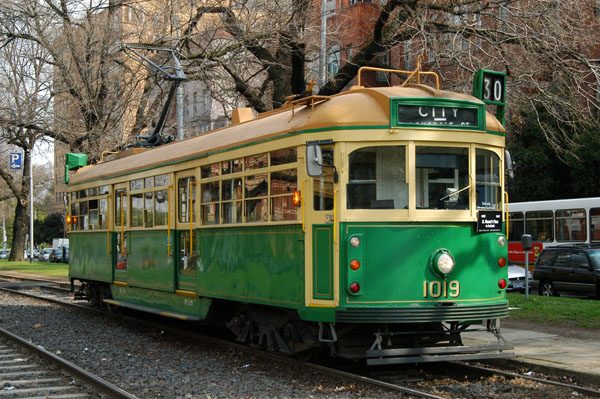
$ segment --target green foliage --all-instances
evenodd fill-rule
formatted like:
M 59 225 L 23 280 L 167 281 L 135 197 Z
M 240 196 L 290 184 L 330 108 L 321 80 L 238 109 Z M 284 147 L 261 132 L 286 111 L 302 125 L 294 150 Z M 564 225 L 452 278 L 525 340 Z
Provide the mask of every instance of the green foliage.
M 34 240 L 36 246 L 43 243 L 51 244 L 53 238 L 59 238 L 63 237 L 64 233 L 64 222 L 61 214 L 57 213 L 48 216 L 42 221 L 34 220 Z
M 538 323 L 556 325 L 575 326 L 590 329 L 596 329 L 600 330 L 600 318 L 598 318 L 598 307 L 600 304 L 598 300 L 592 300 L 577 298 L 549 297 L 531 295 L 527 300 L 524 294 L 508 293 L 509 307 L 514 308 L 510 313 L 509 318 L 526 320 Z
M 511 121 L 508 148 L 511 152 L 515 166 L 515 178 L 508 182 L 508 189 L 511 202 L 588 197 L 600 196 L 600 132 L 596 131 L 586 130 L 581 134 L 572 134 L 570 144 L 565 143 L 564 148 L 568 145 L 571 152 L 561 152 L 563 159 L 558 158 L 557 150 L 550 145 L 537 120 L 536 113 L 531 110 L 521 110 Z M 542 122 L 551 127 L 557 125 L 555 120 L 538 110 Z

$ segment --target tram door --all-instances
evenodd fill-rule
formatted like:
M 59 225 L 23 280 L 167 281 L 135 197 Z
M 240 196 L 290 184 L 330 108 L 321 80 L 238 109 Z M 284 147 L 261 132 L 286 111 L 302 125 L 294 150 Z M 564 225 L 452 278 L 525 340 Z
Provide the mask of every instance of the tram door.
M 198 213 L 196 200 L 198 189 L 198 181 L 195 170 L 187 170 L 176 174 L 176 213 L 175 217 L 176 233 L 176 241 L 174 251 L 176 258 L 177 271 L 176 275 L 177 281 L 176 287 L 179 290 L 195 292 L 196 288 L 197 267 L 199 251 L 199 242 L 195 228 Z
M 334 167 L 323 167 L 323 175 L 319 177 L 309 177 L 310 183 L 305 198 L 306 222 L 305 227 L 308 240 L 313 245 L 307 245 L 307 251 L 306 258 L 312 260 L 312 265 L 307 272 L 307 278 L 306 285 L 310 287 L 307 301 L 309 305 L 318 306 L 334 306 L 338 295 L 336 287 L 337 272 L 335 274 L 335 243 L 334 214 L 335 187 L 334 180 Z M 334 150 L 332 146 L 322 146 L 323 165 L 333 165 Z
M 127 274 L 129 241 L 128 228 L 128 186 L 125 182 L 124 184 L 115 185 L 114 190 L 114 238 L 114 257 L 113 261 L 114 277 L 114 281 L 126 283 L 128 279 L 128 272 Z

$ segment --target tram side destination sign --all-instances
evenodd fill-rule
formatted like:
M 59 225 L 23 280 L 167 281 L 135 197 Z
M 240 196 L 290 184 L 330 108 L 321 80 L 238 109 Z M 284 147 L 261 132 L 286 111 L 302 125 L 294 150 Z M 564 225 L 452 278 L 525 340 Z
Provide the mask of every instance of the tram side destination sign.
M 498 232 L 502 232 L 502 213 L 499 211 L 479 211 L 477 221 L 477 233 Z

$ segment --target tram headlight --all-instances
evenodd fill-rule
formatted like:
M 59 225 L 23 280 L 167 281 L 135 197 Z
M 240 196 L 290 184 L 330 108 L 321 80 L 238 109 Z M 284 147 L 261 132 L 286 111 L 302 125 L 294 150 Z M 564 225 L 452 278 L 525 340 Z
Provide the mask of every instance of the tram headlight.
M 439 271 L 444 274 L 448 274 L 453 270 L 455 263 L 453 257 L 448 253 L 443 253 L 438 257 L 437 262 L 437 266 Z
M 451 273 L 455 266 L 455 262 L 454 258 L 451 254 L 447 249 L 437 249 L 432 255 L 430 262 L 430 266 L 433 273 L 440 277 L 444 277 L 450 273 Z
M 357 237 L 355 236 L 350 239 L 350 245 L 355 248 L 359 246 L 360 244 L 360 239 Z

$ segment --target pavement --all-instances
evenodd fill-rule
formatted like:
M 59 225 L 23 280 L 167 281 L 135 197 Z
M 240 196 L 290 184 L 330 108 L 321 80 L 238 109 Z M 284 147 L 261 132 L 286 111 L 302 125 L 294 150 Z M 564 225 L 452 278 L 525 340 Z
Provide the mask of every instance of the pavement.
M 508 328 L 501 328 L 501 335 L 514 346 L 515 358 L 510 360 L 523 364 L 529 364 L 538 370 L 551 371 L 556 374 L 574 377 L 580 380 L 600 385 L 600 340 L 587 340 L 565 337 L 555 334 L 533 331 Z M 491 343 L 497 343 L 496 339 L 492 334 L 484 332 L 463 333 L 463 341 L 464 345 Z
M 575 377 L 581 381 L 585 381 L 593 384 L 600 385 L 600 337 L 596 340 L 585 340 L 557 335 L 544 332 L 506 328 L 501 328 L 502 337 L 514 346 L 515 358 L 509 361 L 530 365 L 537 370 Z M 462 333 L 463 343 L 467 345 L 481 345 L 487 343 L 498 343 L 494 335 L 484 331 Z M 68 278 L 41 276 L 25 273 L 2 271 L 0 277 L 10 275 L 14 277 L 51 280 L 61 283 L 69 284 Z

